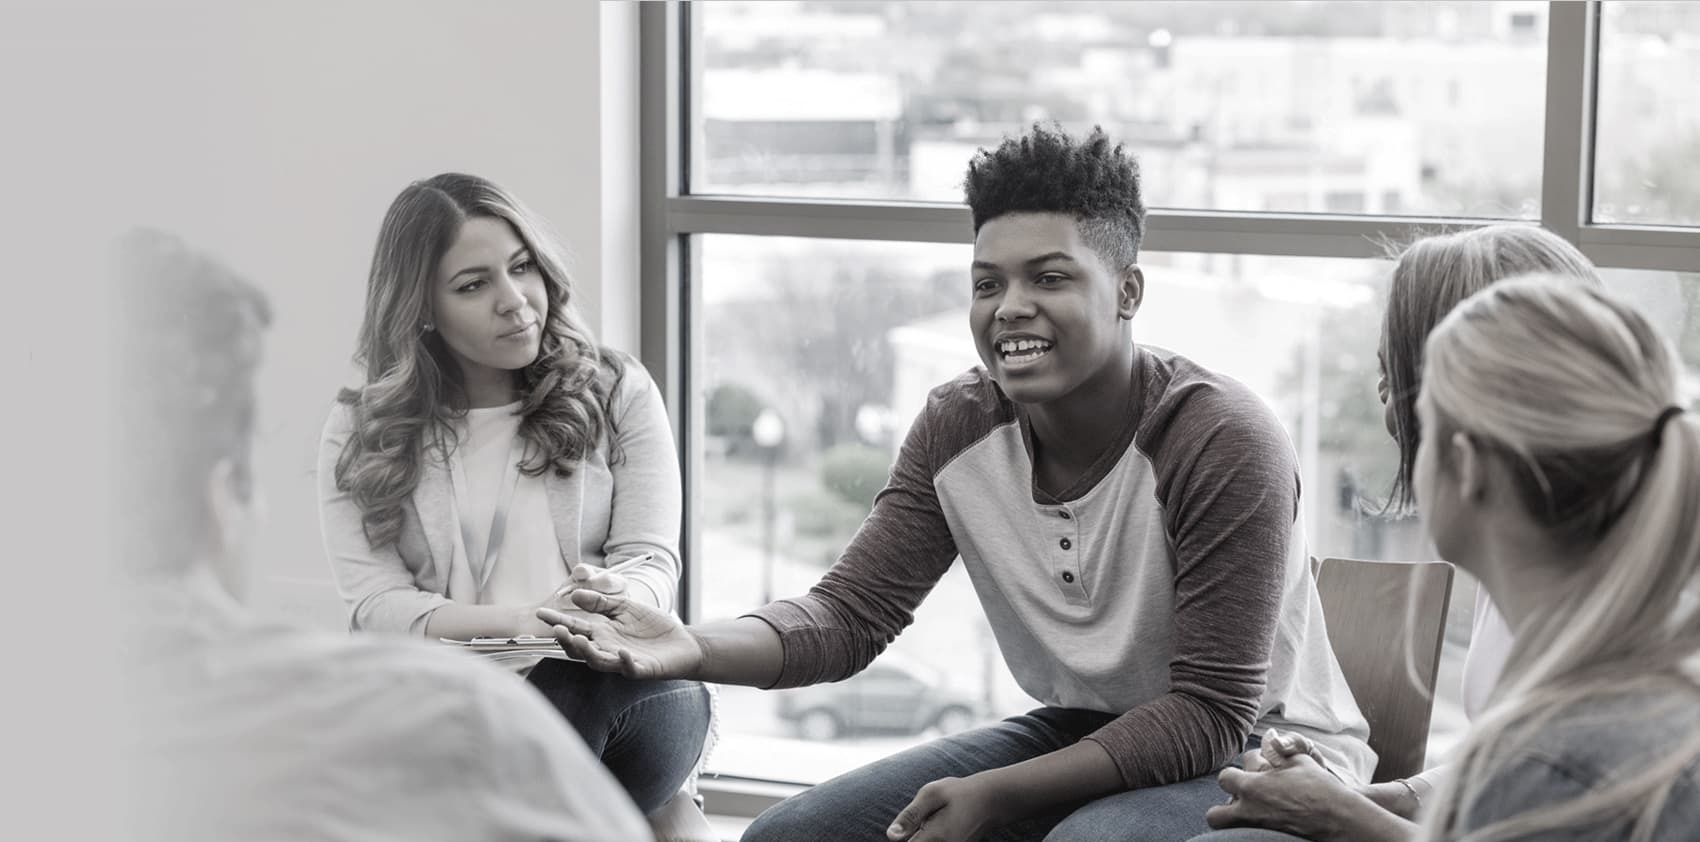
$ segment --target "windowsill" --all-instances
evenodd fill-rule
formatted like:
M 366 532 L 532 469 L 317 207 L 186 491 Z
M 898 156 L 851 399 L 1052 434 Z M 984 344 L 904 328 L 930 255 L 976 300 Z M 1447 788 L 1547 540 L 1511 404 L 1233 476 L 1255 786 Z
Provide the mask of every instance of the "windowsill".
M 704 811 L 711 825 L 722 840 L 734 842 L 740 838 L 754 818 L 772 806 L 807 789 L 807 785 L 758 780 L 731 776 L 705 776 L 698 780 L 698 789 L 704 800 Z
M 705 776 L 698 780 L 698 788 L 704 799 L 705 811 L 712 816 L 751 820 L 770 807 L 807 789 L 807 785 L 759 780 L 729 776 Z

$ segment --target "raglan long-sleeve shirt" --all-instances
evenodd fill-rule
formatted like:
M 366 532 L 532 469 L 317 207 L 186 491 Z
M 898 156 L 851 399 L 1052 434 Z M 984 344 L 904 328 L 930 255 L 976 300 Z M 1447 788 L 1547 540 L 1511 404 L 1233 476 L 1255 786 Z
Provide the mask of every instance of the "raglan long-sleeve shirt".
M 1247 387 L 1176 355 L 1141 346 L 1134 372 L 1139 411 L 1092 469 L 1055 499 L 1034 484 L 1030 424 L 983 368 L 936 388 L 910 430 L 873 510 L 833 568 L 803 597 L 776 602 L 753 613 L 780 633 L 785 661 L 776 687 L 840 680 L 862 669 L 911 622 L 914 609 L 960 555 L 1013 676 L 1025 691 L 1044 704 L 1120 715 L 1089 737 L 1111 754 L 1128 789 L 1167 784 L 1214 772 L 1238 756 L 1248 734 L 1274 727 L 1306 734 L 1341 775 L 1367 782 L 1376 760 L 1366 741 L 1368 730 L 1329 646 L 1301 527 L 1296 455 L 1275 417 Z

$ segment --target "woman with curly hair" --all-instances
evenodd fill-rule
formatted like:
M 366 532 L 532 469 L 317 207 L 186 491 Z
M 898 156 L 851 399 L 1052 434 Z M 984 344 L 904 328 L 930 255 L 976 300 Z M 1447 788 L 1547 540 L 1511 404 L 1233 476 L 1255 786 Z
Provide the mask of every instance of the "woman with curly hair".
M 365 384 L 340 392 L 323 431 L 317 467 L 322 533 L 353 629 L 439 638 L 548 634 L 534 613 L 579 587 L 619 595 L 671 613 L 677 596 L 681 482 L 670 426 L 657 388 L 635 360 L 598 345 L 572 307 L 573 290 L 562 259 L 537 217 L 503 189 L 479 177 L 450 173 L 411 184 L 393 201 L 382 223 L 372 263 L 356 361 L 365 364 Z M 634 682 L 555 658 L 530 664 L 527 679 L 561 711 L 646 814 L 654 814 L 686 782 L 699 762 L 711 718 L 705 687 L 692 681 Z

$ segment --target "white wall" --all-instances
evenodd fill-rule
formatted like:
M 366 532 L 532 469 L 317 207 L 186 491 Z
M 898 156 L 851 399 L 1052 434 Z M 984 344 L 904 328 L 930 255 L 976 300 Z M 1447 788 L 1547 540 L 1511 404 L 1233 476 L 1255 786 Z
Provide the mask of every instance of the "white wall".
M 567 245 L 583 312 L 608 342 L 636 352 L 637 326 L 636 11 L 625 4 L 535 1 L 479 4 L 441 0 L 363 0 L 356 2 L 231 3 L 205 1 L 40 5 L 31 18 L 55 24 L 31 40 L 39 52 L 18 65 L 42 82 L 32 90 L 41 115 L 27 126 L 56 136 L 42 142 L 42 156 L 73 183 L 80 246 L 96 259 L 114 234 L 133 224 L 157 225 L 218 256 L 270 293 L 276 316 L 261 377 L 257 464 L 270 515 L 260 537 L 256 604 L 334 626 L 335 603 L 319 536 L 312 477 L 318 433 L 337 388 L 357 382 L 351 363 L 373 241 L 386 205 L 409 181 L 452 169 L 480 174 L 507 186 L 552 223 Z

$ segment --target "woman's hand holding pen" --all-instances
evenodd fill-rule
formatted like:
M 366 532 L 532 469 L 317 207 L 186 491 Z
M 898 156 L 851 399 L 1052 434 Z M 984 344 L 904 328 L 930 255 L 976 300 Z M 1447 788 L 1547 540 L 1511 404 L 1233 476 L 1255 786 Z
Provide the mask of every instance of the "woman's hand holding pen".
M 567 581 L 563 584 L 540 606 L 561 611 L 576 610 L 569 598 L 572 592 L 582 589 L 594 591 L 607 595 L 624 595 L 630 585 L 621 571 L 628 565 L 617 565 L 613 568 L 603 568 L 581 563 L 573 568 Z
M 604 568 L 582 563 L 575 565 L 570 572 L 568 580 L 537 607 L 563 611 L 578 610 L 569 599 L 571 593 L 581 589 L 594 591 L 607 595 L 625 595 L 630 585 L 624 572 L 654 559 L 654 552 L 645 552 L 624 559 Z
M 536 618 L 553 626 L 553 634 L 563 650 L 599 671 L 618 673 L 628 678 L 641 679 L 693 678 L 700 673 L 705 659 L 702 643 L 674 615 L 619 595 L 610 595 L 584 586 L 569 593 L 570 603 L 584 612 L 567 613 L 550 608 L 539 608 Z

